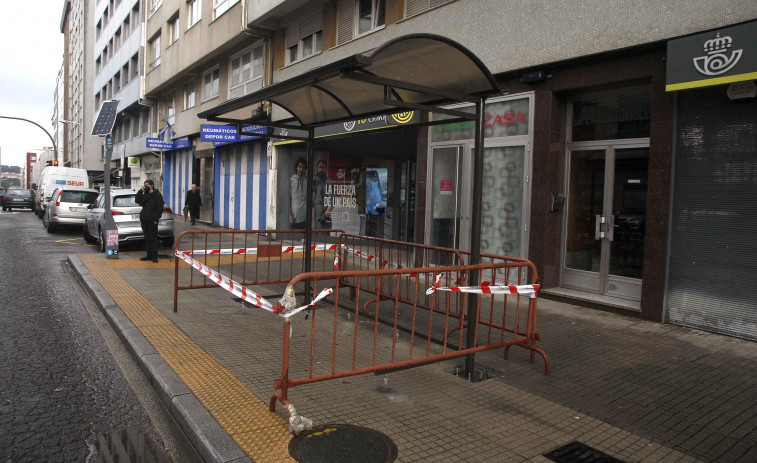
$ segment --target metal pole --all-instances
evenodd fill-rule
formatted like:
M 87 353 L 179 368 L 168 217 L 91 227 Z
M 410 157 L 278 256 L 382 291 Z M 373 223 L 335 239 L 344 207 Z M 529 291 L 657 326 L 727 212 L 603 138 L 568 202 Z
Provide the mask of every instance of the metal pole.
M 305 254 L 304 269 L 305 274 L 311 271 L 311 255 L 312 233 L 313 211 L 313 190 L 312 188 L 314 176 L 313 170 L 314 142 L 314 130 L 311 126 L 308 130 L 307 155 L 306 210 L 306 221 L 304 250 Z M 310 279 L 305 282 L 305 297 L 307 301 L 310 296 Z
M 31 123 L 35 125 L 44 131 L 50 139 L 53 145 L 54 155 L 54 159 L 58 161 L 58 154 L 57 145 L 54 139 L 49 132 L 40 125 L 30 120 L 22 118 L 6 116 L 0 116 L 0 118 L 8 119 L 19 120 Z
M 476 265 L 480 263 L 481 210 L 482 206 L 482 201 L 484 133 L 484 123 L 485 101 L 482 97 L 476 105 L 476 117 L 473 172 L 473 187 L 471 223 L 471 244 L 470 265 Z M 478 295 L 470 293 L 468 297 L 466 348 L 473 348 L 476 343 L 476 334 L 478 322 Z M 465 360 L 465 378 L 474 378 L 475 354 L 468 354 Z M 471 270 L 470 275 L 470 286 L 478 286 L 479 278 L 479 270 Z
M 106 258 L 111 259 L 118 259 L 118 230 L 112 215 L 110 198 L 111 198 L 110 166 L 112 157 L 112 139 L 111 135 L 105 135 L 105 162 L 103 176 L 103 181 L 105 190 L 104 195 L 105 206 L 104 217 L 104 233 Z M 108 244 L 113 243 L 113 235 L 115 235 L 115 244 Z

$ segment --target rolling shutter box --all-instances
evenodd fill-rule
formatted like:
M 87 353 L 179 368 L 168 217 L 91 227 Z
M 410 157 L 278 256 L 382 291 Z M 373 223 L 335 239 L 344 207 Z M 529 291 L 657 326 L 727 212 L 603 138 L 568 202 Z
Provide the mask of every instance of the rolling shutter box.
M 757 217 L 757 99 L 735 102 L 728 99 L 725 85 L 698 90 L 682 91 L 677 94 L 677 136 L 673 179 L 669 268 L 666 306 L 668 322 L 757 341 Z

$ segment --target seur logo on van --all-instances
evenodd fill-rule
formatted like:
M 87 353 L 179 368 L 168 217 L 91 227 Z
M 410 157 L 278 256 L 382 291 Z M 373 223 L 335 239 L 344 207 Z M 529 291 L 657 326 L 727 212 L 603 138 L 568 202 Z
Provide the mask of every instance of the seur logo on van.
M 68 180 L 66 183 L 66 185 L 71 186 L 84 186 L 84 182 L 80 181 Z

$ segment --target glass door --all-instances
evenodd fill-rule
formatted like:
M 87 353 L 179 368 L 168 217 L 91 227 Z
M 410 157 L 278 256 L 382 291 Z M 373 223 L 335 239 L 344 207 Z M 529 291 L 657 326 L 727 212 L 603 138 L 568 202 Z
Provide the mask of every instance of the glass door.
M 464 145 L 456 145 L 433 148 L 431 154 L 429 176 L 427 184 L 430 189 L 429 200 L 429 210 L 430 210 L 428 227 L 429 233 L 429 243 L 435 246 L 450 248 L 460 248 L 461 242 L 461 234 L 465 234 L 465 222 L 463 212 L 463 195 Z
M 563 263 L 563 286 L 610 296 L 633 300 L 640 300 L 647 198 L 648 146 L 617 145 L 583 149 L 575 148 L 569 152 L 568 201 Z

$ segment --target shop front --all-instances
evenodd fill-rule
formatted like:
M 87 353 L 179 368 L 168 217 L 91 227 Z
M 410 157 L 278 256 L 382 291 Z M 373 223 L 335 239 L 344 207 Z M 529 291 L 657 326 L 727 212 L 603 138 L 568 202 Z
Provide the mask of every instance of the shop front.
M 671 213 L 671 232 L 665 319 L 669 322 L 757 341 L 757 287 L 749 282 L 757 281 L 757 245 L 754 238 L 757 234 L 757 86 L 757 43 L 757 21 L 670 41 L 668 45 L 668 62 L 667 89 L 675 96 L 676 113 L 675 153 Z
M 533 94 L 522 94 L 510 97 L 499 97 L 486 100 L 484 120 L 483 183 L 481 241 L 481 252 L 519 257 L 528 257 L 528 236 L 530 212 L 530 191 L 532 132 Z M 472 121 L 429 126 L 426 188 L 425 243 L 437 246 L 470 249 L 473 165 L 474 125 Z M 456 107 L 463 110 L 472 106 Z
M 323 210 L 330 208 L 331 227 L 351 233 L 397 240 L 412 240 L 415 235 L 415 220 L 417 128 L 406 127 L 419 121 L 418 113 L 410 112 L 384 114 L 316 128 L 313 167 L 316 180 L 314 194 L 316 206 L 313 214 L 315 227 L 320 227 L 317 221 Z M 304 143 L 295 143 L 275 138 L 273 142 L 277 164 L 275 171 L 277 188 L 276 211 L 276 228 L 289 228 L 290 206 L 290 180 L 295 173 L 298 161 L 307 158 Z M 318 164 L 325 164 L 323 172 L 327 178 L 322 189 L 318 188 Z

